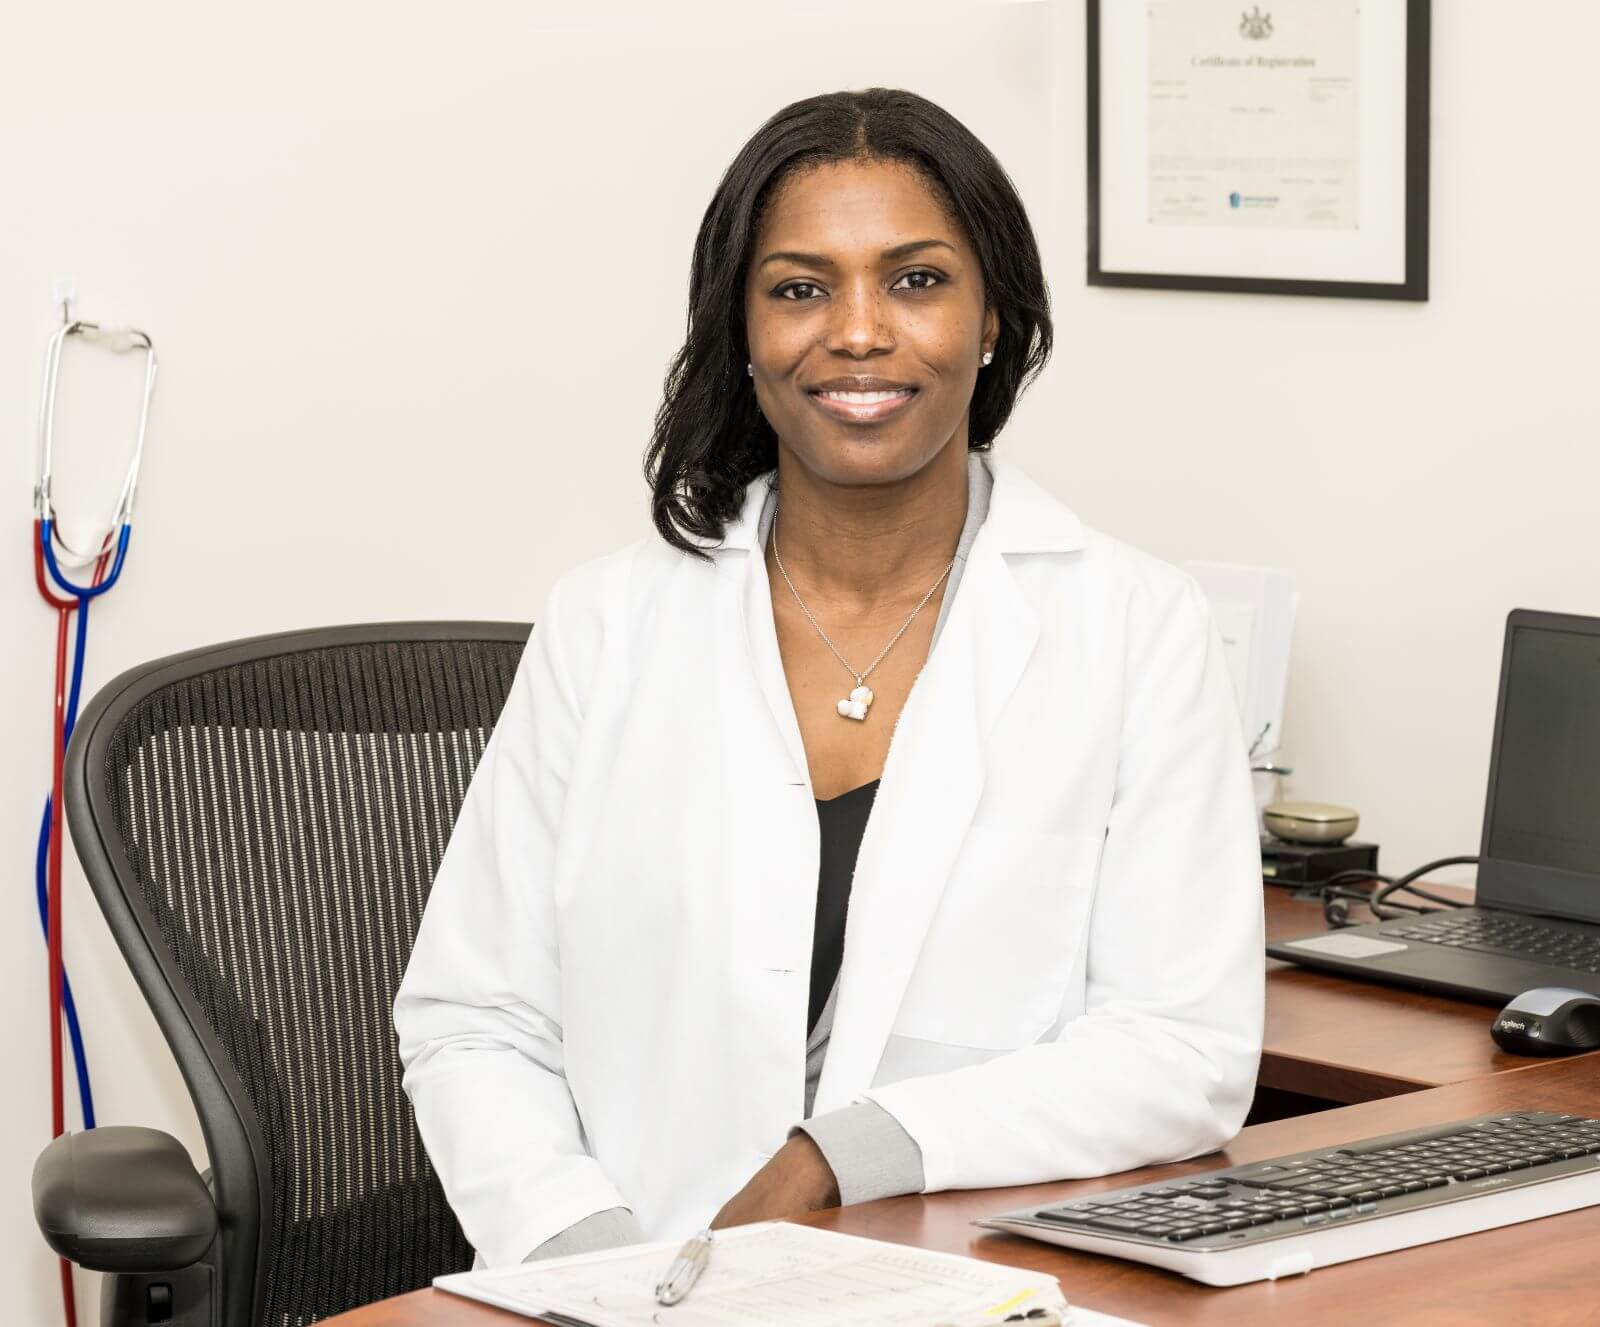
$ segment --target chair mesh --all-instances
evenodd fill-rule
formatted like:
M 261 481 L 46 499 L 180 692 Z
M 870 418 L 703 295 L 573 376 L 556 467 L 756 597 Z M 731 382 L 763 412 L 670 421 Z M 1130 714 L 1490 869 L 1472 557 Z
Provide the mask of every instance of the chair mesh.
M 474 768 L 508 692 L 522 648 L 521 642 L 393 642 L 316 648 L 204 672 L 154 692 L 127 715 L 113 738 L 104 772 L 128 858 L 173 961 L 243 1082 L 272 1168 L 259 1182 L 269 1198 L 257 1323 L 292 1327 L 424 1285 L 439 1273 L 467 1268 L 473 1257 L 424 1152 L 402 1084 L 390 1013 L 430 886 Z

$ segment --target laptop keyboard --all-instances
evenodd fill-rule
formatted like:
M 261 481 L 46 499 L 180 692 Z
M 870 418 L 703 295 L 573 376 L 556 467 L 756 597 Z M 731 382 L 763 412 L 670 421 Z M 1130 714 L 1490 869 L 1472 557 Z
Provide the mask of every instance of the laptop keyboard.
M 1097 1234 L 1176 1245 L 1214 1248 L 1301 1233 L 1313 1228 L 1470 1198 L 1492 1186 L 1533 1182 L 1573 1172 L 1576 1160 L 1600 1154 L 1600 1120 L 1546 1112 L 1525 1112 L 1455 1121 L 1433 1128 L 1375 1137 L 1315 1153 L 1305 1153 L 1191 1178 L 1118 1191 L 1036 1211 L 1036 1219 Z
M 1552 927 L 1509 914 L 1478 912 L 1462 915 L 1445 912 L 1383 927 L 1380 934 L 1537 961 L 1551 965 L 1592 973 L 1600 973 L 1600 936 Z

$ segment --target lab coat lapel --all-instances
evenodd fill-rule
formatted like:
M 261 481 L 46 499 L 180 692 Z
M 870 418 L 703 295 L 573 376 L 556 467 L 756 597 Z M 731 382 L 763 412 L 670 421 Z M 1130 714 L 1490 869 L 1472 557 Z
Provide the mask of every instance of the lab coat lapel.
M 984 784 L 984 741 L 1025 668 L 1038 640 L 1038 620 L 1006 565 L 1004 515 L 998 500 L 974 542 L 943 630 L 902 711 L 862 843 L 851 893 L 836 1016 L 814 1107 L 817 1114 L 846 1104 L 871 1085 L 927 930 L 972 821 Z
M 722 546 L 728 550 L 744 549 L 744 556 L 723 561 L 722 569 L 739 601 L 742 627 L 754 676 L 793 767 L 791 782 L 810 786 L 809 767 L 783 666 L 771 604 L 771 587 L 758 534 L 760 517 L 769 489 L 768 476 L 750 482 L 739 518 L 729 526 Z

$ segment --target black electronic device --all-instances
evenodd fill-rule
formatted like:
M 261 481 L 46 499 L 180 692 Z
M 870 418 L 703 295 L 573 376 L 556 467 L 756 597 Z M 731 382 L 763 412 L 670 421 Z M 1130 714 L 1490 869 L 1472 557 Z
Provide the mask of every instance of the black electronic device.
M 1376 873 L 1378 867 L 1378 845 L 1353 840 L 1334 844 L 1292 843 L 1264 833 L 1260 840 L 1263 878 L 1272 883 L 1295 886 L 1325 881 L 1342 871 L 1359 870 Z
M 1496 1004 L 1538 987 L 1586 988 L 1600 982 L 1600 789 L 1600 618 L 1515 609 L 1507 616 L 1474 907 L 1415 915 L 1269 944 L 1268 955 L 1318 969 Z
M 1600 998 L 1586 990 L 1556 987 L 1527 991 L 1513 999 L 1497 1016 L 1491 1028 L 1493 1038 L 1503 1049 L 1515 1054 L 1549 1056 L 1586 1052 L 1600 1047 Z

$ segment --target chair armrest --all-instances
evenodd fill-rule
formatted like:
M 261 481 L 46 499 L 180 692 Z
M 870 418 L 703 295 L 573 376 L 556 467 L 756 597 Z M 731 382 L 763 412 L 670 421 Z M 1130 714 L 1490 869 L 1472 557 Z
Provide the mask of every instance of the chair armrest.
M 37 1223 L 51 1249 L 87 1270 L 114 1272 L 174 1271 L 188 1266 L 205 1254 L 217 1232 L 217 1214 L 212 1196 L 181 1143 L 161 1131 L 142 1127 L 106 1126 L 58 1137 L 40 1153 L 32 1174 L 32 1194 Z

